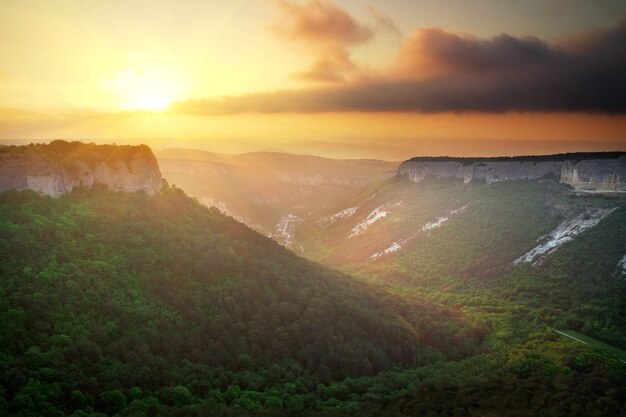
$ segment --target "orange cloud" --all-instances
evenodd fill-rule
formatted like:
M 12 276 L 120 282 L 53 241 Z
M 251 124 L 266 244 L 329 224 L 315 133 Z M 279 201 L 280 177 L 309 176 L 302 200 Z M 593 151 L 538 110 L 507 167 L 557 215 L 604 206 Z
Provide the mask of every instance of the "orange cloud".
M 349 74 L 357 69 L 357 65 L 353 61 L 348 51 L 348 47 L 368 42 L 374 38 L 375 34 L 374 28 L 359 22 L 347 12 L 326 0 L 310 0 L 302 5 L 286 0 L 274 0 L 282 14 L 273 26 L 274 32 L 283 38 L 305 46 L 307 53 L 314 56 L 313 61 L 308 69 L 293 74 L 294 77 L 305 81 L 324 82 L 333 82 L 344 81 Z
M 286 38 L 315 43 L 324 43 L 334 46 L 356 44 L 368 41 L 375 35 L 370 27 L 360 23 L 353 17 L 327 0 L 308 0 L 307 4 L 301 5 L 285 0 L 274 0 L 282 13 L 281 18 L 274 24 L 274 30 Z
M 337 48 L 329 48 L 322 51 L 308 69 L 293 73 L 291 77 L 305 81 L 322 82 L 338 82 L 345 81 L 344 75 L 357 69 L 357 65 L 354 63 L 349 54 L 345 49 L 336 47 Z

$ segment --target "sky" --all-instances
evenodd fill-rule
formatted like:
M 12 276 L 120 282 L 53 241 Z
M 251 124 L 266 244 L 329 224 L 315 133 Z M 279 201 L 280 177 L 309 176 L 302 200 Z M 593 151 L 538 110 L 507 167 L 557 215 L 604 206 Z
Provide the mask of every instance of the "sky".
M 530 0 L 526 1 L 480 0 L 333 0 L 146 1 L 142 0 L 24 0 L 0 1 L 0 143 L 19 143 L 59 138 L 118 143 L 145 143 L 156 148 L 189 147 L 224 152 L 271 150 L 339 157 L 367 157 L 399 160 L 418 155 L 500 155 L 602 150 L 626 150 L 626 51 L 626 2 L 619 0 Z

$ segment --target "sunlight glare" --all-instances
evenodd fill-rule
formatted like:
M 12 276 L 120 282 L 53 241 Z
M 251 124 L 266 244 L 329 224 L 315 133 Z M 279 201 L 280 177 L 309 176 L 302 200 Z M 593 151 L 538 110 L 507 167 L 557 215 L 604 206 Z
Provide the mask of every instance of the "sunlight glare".
M 146 71 L 129 68 L 120 71 L 116 71 L 113 76 L 103 81 L 102 85 L 105 90 L 113 95 L 113 99 L 116 106 L 124 110 L 138 110 L 159 111 L 166 110 L 169 106 L 171 102 L 175 100 L 176 90 L 176 79 L 170 74 L 164 71 L 152 70 L 154 71 Z

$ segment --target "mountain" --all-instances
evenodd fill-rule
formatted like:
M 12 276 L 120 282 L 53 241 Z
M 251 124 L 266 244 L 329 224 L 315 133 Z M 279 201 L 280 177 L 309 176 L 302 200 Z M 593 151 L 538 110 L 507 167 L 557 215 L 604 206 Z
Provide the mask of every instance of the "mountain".
M 155 192 L 122 193 L 105 184 L 76 187 L 51 199 L 38 189 L 0 192 L 0 379 L 0 415 L 237 416 L 241 415 L 486 416 L 625 416 L 626 404 L 626 195 L 605 185 L 619 185 L 620 156 L 554 157 L 547 163 L 576 168 L 586 190 L 578 190 L 559 174 L 535 175 L 534 169 L 543 170 L 541 158 L 437 161 L 418 176 L 400 170 L 392 178 L 378 177 L 324 194 L 328 181 L 293 180 L 294 175 L 317 172 L 301 159 L 275 154 L 249 156 L 260 177 L 267 173 L 266 188 L 253 181 L 253 171 L 232 163 L 218 176 L 205 176 L 204 168 L 217 166 L 216 155 L 177 150 L 186 171 L 190 158 L 202 158 L 194 177 L 200 187 L 210 177 L 243 192 L 249 182 L 250 195 L 283 195 L 275 210 L 279 211 L 306 200 L 307 208 L 290 239 L 299 255 L 213 208 L 208 208 L 167 182 Z M 349 177 L 345 161 L 312 161 L 331 172 L 318 172 L 323 178 Z M 287 198 L 298 182 L 325 197 L 316 208 L 314 196 Z M 473 164 L 477 172 L 484 169 L 490 174 L 467 181 L 456 172 Z M 277 181 L 279 169 L 290 173 L 290 181 Z
M 304 218 L 334 204 L 338 200 L 355 193 L 372 183 L 393 175 L 397 167 L 397 163 L 376 160 L 336 160 L 312 156 L 265 152 L 260 152 L 232 155 L 184 149 L 168 149 L 155 152 L 163 175 L 169 182 L 177 185 L 205 205 L 215 207 L 261 232 L 289 246 L 294 229 Z
M 294 245 L 302 246 L 305 257 L 342 270 L 409 303 L 431 302 L 444 308 L 460 308 L 467 316 L 486 327 L 482 358 L 473 357 L 437 367 L 416 368 L 412 376 L 423 382 L 385 409 L 389 415 L 596 415 L 600 416 L 625 415 L 626 393 L 619 387 L 626 381 L 626 195 L 619 192 L 581 192 L 554 174 L 535 179 L 512 179 L 488 182 L 484 179 L 464 182 L 462 177 L 440 174 L 459 161 L 438 161 L 442 164 L 417 180 L 401 167 L 398 175 L 345 200 L 315 218 L 302 222 L 294 238 Z M 615 158 L 591 159 L 601 171 L 613 171 Z
M 529 157 L 494 158 L 414 158 L 401 164 L 396 176 L 341 202 L 316 217 L 312 217 L 302 224 L 294 239 L 311 258 L 336 266 L 354 264 L 367 265 L 397 258 L 417 247 L 432 251 L 435 237 L 455 227 L 464 228 L 473 227 L 472 242 L 462 242 L 450 235 L 443 239 L 448 247 L 454 242 L 466 252 L 458 259 L 448 259 L 439 266 L 453 269 L 461 262 L 476 262 L 481 253 L 486 263 L 486 250 L 494 250 L 490 258 L 505 266 L 512 262 L 523 263 L 529 261 L 539 262 L 539 257 L 550 253 L 588 228 L 592 227 L 624 205 L 624 195 L 621 190 L 625 185 L 622 172 L 626 167 L 626 153 L 600 153 L 596 154 L 570 154 Z M 547 241 L 524 258 L 525 247 L 545 235 Z M 436 271 L 424 271 L 424 277 Z
M 447 359 L 460 359 L 475 352 L 483 332 L 461 313 L 426 304 L 410 305 L 334 271 L 302 259 L 270 239 L 186 196 L 181 190 L 167 186 L 153 196 L 142 193 L 118 193 L 96 185 L 91 190 L 82 188 L 53 199 L 28 191 L 6 191 L 0 195 L 0 275 L 2 339 L 0 346 L 2 388 L 0 402 L 0 413 L 28 413 L 35 415 L 62 415 L 92 413 L 135 415 L 172 415 L 176 410 L 187 415 L 203 410 L 237 409 L 241 412 L 285 407 L 292 411 L 355 408 L 369 391 L 392 396 L 394 387 L 381 389 L 381 372 Z
M 0 191 L 11 189 L 30 189 L 40 193 L 56 197 L 80 186 L 91 187 L 98 182 L 113 190 L 129 192 L 140 191 L 155 193 L 160 189 L 162 180 L 160 171 L 153 153 L 146 145 L 136 146 L 100 145 L 55 140 L 48 144 L 32 144 L 25 146 L 0 146 Z

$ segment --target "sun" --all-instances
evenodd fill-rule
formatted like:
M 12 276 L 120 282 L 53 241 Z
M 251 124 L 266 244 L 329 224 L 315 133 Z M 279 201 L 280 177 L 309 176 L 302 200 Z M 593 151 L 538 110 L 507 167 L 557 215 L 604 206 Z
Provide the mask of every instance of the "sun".
M 114 72 L 112 76 L 103 81 L 103 88 L 110 93 L 115 106 L 124 110 L 135 110 L 158 111 L 166 110 L 173 101 L 175 101 L 177 93 L 176 84 L 176 79 L 169 73 L 163 70 L 145 70 L 132 68 L 128 68 Z
M 132 109 L 141 110 L 159 111 L 166 110 L 169 106 L 173 100 L 172 98 L 164 95 L 152 94 L 148 93 L 145 95 L 139 95 L 130 106 Z

